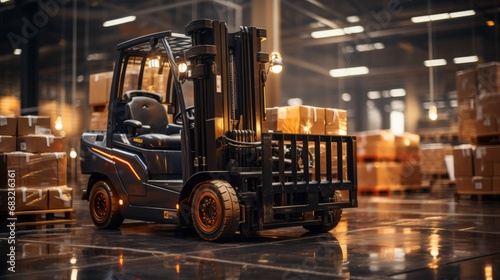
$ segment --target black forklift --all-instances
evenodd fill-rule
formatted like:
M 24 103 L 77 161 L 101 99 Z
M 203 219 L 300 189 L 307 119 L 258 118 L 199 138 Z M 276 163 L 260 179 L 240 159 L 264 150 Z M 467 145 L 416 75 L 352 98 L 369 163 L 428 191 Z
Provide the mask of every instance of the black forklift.
M 302 226 L 311 232 L 326 232 L 334 228 L 340 221 L 343 208 L 357 207 L 356 138 L 352 136 L 297 134 L 289 134 L 267 130 L 265 102 L 268 54 L 261 51 L 261 43 L 266 37 L 266 30 L 253 27 L 242 27 L 237 32 L 229 33 L 225 22 L 204 19 L 191 22 L 185 28 L 185 35 L 165 31 L 144 36 L 118 44 L 108 108 L 107 131 L 85 131 L 81 138 L 81 171 L 90 175 L 84 198 L 88 200 L 91 218 L 98 228 L 111 229 L 118 228 L 125 218 L 165 223 L 176 224 L 183 228 L 194 228 L 202 239 L 212 241 L 230 239 L 236 232 L 247 234 L 266 229 L 291 226 Z M 333 160 L 321 160 L 321 155 Z

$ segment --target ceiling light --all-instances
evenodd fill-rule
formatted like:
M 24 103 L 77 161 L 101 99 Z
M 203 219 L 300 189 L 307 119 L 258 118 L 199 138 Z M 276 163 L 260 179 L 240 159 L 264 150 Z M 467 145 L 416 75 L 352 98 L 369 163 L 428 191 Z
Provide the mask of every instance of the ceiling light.
M 135 21 L 136 20 L 136 16 L 126 16 L 128 17 L 124 17 L 112 20 L 105 21 L 103 24 L 103 27 L 109 27 L 118 25 L 126 23 Z
M 352 15 L 354 16 L 349 16 L 345 19 L 350 23 L 355 23 L 360 21 L 360 18 L 358 16 Z
M 443 13 L 428 15 L 414 17 L 410 18 L 413 23 L 419 23 L 431 21 L 435 21 L 463 17 L 476 15 L 474 10 L 463 10 L 465 11 L 461 11 L 449 13 Z
M 368 98 L 373 100 L 374 99 L 380 99 L 381 97 L 381 93 L 378 91 L 370 91 L 366 93 Z
M 345 35 L 345 32 L 341 29 L 327 29 L 329 30 L 315 31 L 311 33 L 311 37 L 316 39 L 329 37 L 340 36 Z
M 457 18 L 462 17 L 471 16 L 475 15 L 475 11 L 473 10 L 464 10 L 466 11 L 453 12 L 449 14 L 450 18 Z
M 447 64 L 446 60 L 444 59 L 434 59 L 432 60 L 425 60 L 424 63 L 425 66 L 428 67 L 442 66 Z
M 456 64 L 460 64 L 469 63 L 477 62 L 478 60 L 478 56 L 466 56 L 462 57 L 457 57 L 453 58 L 453 62 Z
M 369 69 L 368 68 L 364 66 L 359 66 L 361 67 L 341 68 L 337 69 L 333 69 L 329 71 L 330 76 L 335 77 L 343 77 L 348 76 L 361 75 L 369 73 Z
M 22 49 L 16 48 L 13 53 L 15 54 L 13 55 L 21 55 L 22 51 Z
M 355 47 L 358 52 L 362 52 L 376 50 L 384 49 L 385 47 L 385 45 L 383 43 L 379 42 L 371 44 L 360 44 L 355 46 Z
M 438 116 L 437 113 L 437 109 L 435 105 L 431 105 L 428 112 L 429 119 L 433 121 L 437 120 Z
M 12 1 L 10 0 L 0 0 L 0 3 L 6 3 Z
M 393 97 L 402 97 L 406 96 L 406 92 L 405 89 L 401 88 L 397 88 L 395 89 L 391 89 L 390 92 L 390 96 Z
M 342 28 L 324 30 L 311 32 L 311 37 L 317 39 L 344 35 L 349 34 L 362 33 L 365 29 L 361 26 L 357 25 L 357 26 L 346 27 L 342 29 Z
M 359 26 L 354 26 L 343 28 L 343 31 L 347 34 L 361 33 L 365 30 L 364 29 L 363 27 L 358 25 Z

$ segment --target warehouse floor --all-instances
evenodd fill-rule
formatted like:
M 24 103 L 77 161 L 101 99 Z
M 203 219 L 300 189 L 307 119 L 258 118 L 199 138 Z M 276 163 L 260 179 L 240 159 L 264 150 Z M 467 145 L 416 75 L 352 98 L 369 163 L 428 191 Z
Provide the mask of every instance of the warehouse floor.
M 451 186 L 432 187 L 431 192 L 384 196 L 361 196 L 358 209 L 345 209 L 341 223 L 328 234 L 310 235 L 300 227 L 265 231 L 251 237 L 237 236 L 232 242 L 222 243 L 203 242 L 195 235 L 185 235 L 175 227 L 127 220 L 120 230 L 114 231 L 95 230 L 89 218 L 86 201 L 75 200 L 74 205 L 79 223 L 70 228 L 56 225 L 53 229 L 31 230 L 16 229 L 16 272 L 1 273 L 0 279 L 227 279 L 330 279 L 334 278 L 371 279 L 500 279 L 500 202 L 485 198 L 481 202 L 464 196 L 457 203 Z M 3 249 L 7 247 L 7 235 L 2 231 L 0 241 Z

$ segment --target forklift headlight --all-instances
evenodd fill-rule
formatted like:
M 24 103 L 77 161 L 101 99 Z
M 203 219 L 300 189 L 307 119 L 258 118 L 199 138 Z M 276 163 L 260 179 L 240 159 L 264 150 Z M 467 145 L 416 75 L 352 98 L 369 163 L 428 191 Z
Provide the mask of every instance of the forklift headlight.
M 187 64 L 184 62 L 180 62 L 178 65 L 178 69 L 180 73 L 186 73 L 186 72 L 188 68 Z
M 273 53 L 271 56 L 271 61 L 269 66 L 269 70 L 274 73 L 277 74 L 278 74 L 282 71 L 283 67 L 283 64 L 279 54 L 277 53 Z

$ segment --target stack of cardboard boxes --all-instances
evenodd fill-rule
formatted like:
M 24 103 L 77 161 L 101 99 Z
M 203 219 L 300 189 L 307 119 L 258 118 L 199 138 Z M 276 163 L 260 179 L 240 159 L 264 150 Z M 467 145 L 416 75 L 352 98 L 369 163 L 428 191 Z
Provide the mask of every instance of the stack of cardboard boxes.
M 401 191 L 411 189 L 420 188 L 421 177 L 420 166 L 419 143 L 420 139 L 418 135 L 409 133 L 405 133 L 402 135 L 395 135 L 387 130 L 377 130 L 357 133 L 357 151 L 358 161 L 357 165 L 358 189 L 362 192 L 368 192 L 375 193 Z
M 0 191 L 0 212 L 7 211 L 8 197 L 12 196 L 9 192 L 15 191 L 15 211 L 32 210 L 61 209 L 72 207 L 72 189 L 67 186 L 67 159 L 62 144 L 62 138 L 50 134 L 50 118 L 39 116 L 23 116 L 15 118 L 0 117 L 5 124 L 0 126 L 1 140 L 8 139 L 10 140 L 0 142 L 0 182 L 2 187 Z M 13 145 L 11 139 L 14 139 Z
M 475 145 L 464 145 L 455 147 L 453 151 L 456 182 L 456 190 L 458 194 L 500 194 L 500 148 L 498 144 L 500 137 L 500 63 L 496 62 L 481 64 L 476 68 L 457 72 L 457 92 L 459 107 L 460 136 L 462 140 L 470 142 Z
M 339 109 L 315 107 L 311 106 L 298 105 L 296 106 L 289 106 L 266 108 L 266 121 L 269 131 L 273 131 L 285 133 L 298 134 L 333 135 L 347 135 L 347 111 Z M 336 143 L 332 143 L 332 155 L 331 159 L 333 175 L 337 175 L 337 148 Z M 326 176 L 326 146 L 320 146 L 321 162 L 321 176 Z M 344 169 L 343 172 L 345 179 L 347 175 L 345 147 L 343 149 L 344 153 L 342 157 Z M 314 155 L 314 144 L 310 142 L 309 149 Z M 312 167 L 312 173 L 316 170 Z
M 453 153 L 455 162 L 454 166 L 455 170 L 456 184 L 456 190 L 458 194 L 500 194 L 500 146 L 482 146 L 462 145 L 454 148 Z
M 500 134 L 500 111 L 497 109 L 500 108 L 500 63 L 496 62 L 481 64 L 477 67 L 457 72 L 456 78 L 458 103 L 458 109 L 460 132 L 460 136 L 462 140 L 469 141 L 483 135 Z

